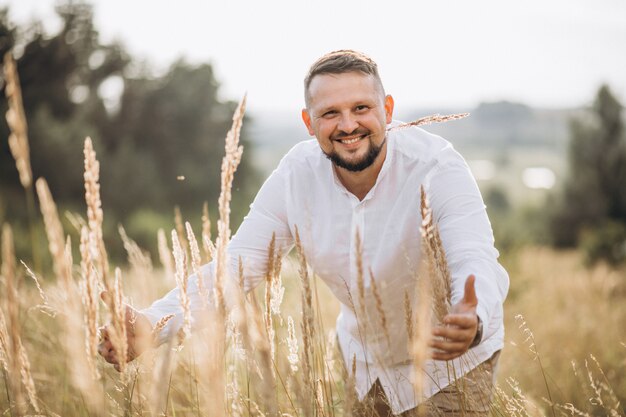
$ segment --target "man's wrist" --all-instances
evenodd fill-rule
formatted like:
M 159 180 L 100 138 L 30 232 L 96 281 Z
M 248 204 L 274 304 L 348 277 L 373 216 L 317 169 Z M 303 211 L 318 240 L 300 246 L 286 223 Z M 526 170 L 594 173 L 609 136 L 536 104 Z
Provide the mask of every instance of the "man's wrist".
M 482 321 L 478 315 L 477 316 L 477 330 L 474 339 L 470 345 L 469 348 L 473 348 L 477 346 L 482 341 L 483 331 L 483 325 Z

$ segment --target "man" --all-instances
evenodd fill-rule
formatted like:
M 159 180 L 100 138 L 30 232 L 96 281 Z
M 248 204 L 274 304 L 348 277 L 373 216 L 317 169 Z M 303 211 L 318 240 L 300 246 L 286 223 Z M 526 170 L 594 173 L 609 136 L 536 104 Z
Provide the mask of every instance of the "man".
M 491 394 L 493 375 L 499 351 L 503 346 L 503 301 L 508 290 L 508 275 L 498 263 L 491 229 L 479 191 L 464 160 L 445 140 L 417 128 L 391 130 L 394 101 L 384 90 L 375 62 L 361 53 L 345 50 L 328 53 L 313 64 L 305 80 L 305 103 L 302 118 L 313 140 L 299 143 L 288 153 L 264 184 L 228 249 L 234 266 L 239 255 L 245 260 L 245 290 L 250 290 L 262 281 L 267 265 L 267 246 L 272 234 L 276 234 L 276 246 L 286 251 L 292 247 L 297 226 L 308 262 L 341 302 L 341 313 L 337 321 L 338 342 L 346 364 L 356 363 L 355 386 L 361 407 L 372 406 L 380 416 L 416 414 L 419 403 L 429 412 L 450 415 L 486 415 Z M 425 377 L 424 398 L 415 398 L 403 299 L 415 293 L 415 273 L 420 257 L 420 185 L 426 188 L 441 235 L 452 277 L 452 309 L 442 325 L 433 329 L 432 359 L 424 364 Z M 139 320 L 154 324 L 166 314 L 176 314 L 161 335 L 162 342 L 175 333 L 183 319 L 176 289 L 139 314 Z M 364 276 L 365 297 L 357 297 L 357 239 L 360 245 L 364 270 L 373 272 L 387 320 L 389 341 L 377 321 L 359 317 L 358 311 L 377 312 L 370 274 Z M 117 363 L 110 341 L 104 340 L 100 353 L 111 363 Z M 192 282 L 189 289 L 192 305 L 201 306 L 196 284 Z M 208 264 L 202 276 L 212 277 L 213 265 Z

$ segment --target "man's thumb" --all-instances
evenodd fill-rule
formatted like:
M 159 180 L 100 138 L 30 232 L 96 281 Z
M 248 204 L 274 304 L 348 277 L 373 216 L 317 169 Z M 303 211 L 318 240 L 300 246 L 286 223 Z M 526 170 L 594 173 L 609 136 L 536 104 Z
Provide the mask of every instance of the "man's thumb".
M 110 300 L 110 296 L 111 297 L 108 291 L 104 290 L 102 292 L 101 290 L 100 296 L 101 300 L 107 304 L 109 304 Z
M 464 291 L 464 295 L 462 301 L 462 303 L 468 304 L 472 306 L 476 306 L 478 302 L 475 290 L 475 276 L 473 275 L 469 275 L 466 281 Z

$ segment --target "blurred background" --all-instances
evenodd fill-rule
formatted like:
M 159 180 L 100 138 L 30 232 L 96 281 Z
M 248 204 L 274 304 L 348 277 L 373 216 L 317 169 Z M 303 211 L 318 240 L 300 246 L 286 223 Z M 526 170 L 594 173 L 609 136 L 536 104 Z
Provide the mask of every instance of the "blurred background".
M 45 176 L 60 207 L 70 212 L 84 212 L 82 142 L 87 135 L 93 139 L 101 166 L 101 182 L 107 239 L 118 241 L 117 226 L 120 222 L 142 246 L 156 252 L 156 228 L 172 228 L 174 206 L 179 206 L 184 216 L 198 226 L 202 203 L 207 200 L 213 217 L 217 203 L 223 142 L 235 104 L 247 91 L 249 105 L 243 134 L 244 156 L 235 181 L 233 220 L 236 229 L 260 184 L 290 147 L 309 137 L 300 120 L 302 80 L 310 64 L 323 53 L 340 48 L 360 49 L 378 61 L 385 88 L 396 99 L 396 117 L 407 121 L 434 113 L 471 112 L 465 120 L 426 128 L 447 138 L 466 158 L 482 190 L 496 234 L 496 246 L 505 252 L 528 244 L 567 247 L 582 246 L 588 263 L 603 258 L 616 265 L 626 259 L 626 149 L 623 125 L 626 84 L 626 3 L 620 0 L 528 2 L 518 3 L 482 0 L 477 2 L 412 2 L 324 1 L 221 2 L 182 0 L 176 2 L 111 0 L 101 1 L 4 0 L 0 2 L 0 52 L 13 51 L 21 80 L 34 178 Z M 0 142 L 0 223 L 10 218 L 16 231 L 19 257 L 29 258 L 28 223 L 25 196 L 6 139 Z M 0 137 L 8 137 L 8 126 L 0 121 Z M 6 113 L 7 103 L 1 102 L 0 113 Z M 41 234 L 41 253 L 45 252 L 45 242 Z

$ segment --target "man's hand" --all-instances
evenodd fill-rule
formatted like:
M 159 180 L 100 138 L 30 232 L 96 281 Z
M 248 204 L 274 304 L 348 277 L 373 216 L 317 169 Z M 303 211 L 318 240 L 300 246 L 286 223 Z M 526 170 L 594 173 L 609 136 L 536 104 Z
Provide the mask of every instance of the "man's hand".
M 150 323 L 146 316 L 142 314 L 128 304 L 124 304 L 128 348 L 126 362 L 132 361 L 152 345 L 152 333 Z M 119 362 L 116 351 L 110 339 L 110 333 L 113 325 L 109 323 L 99 329 L 101 341 L 98 347 L 98 353 L 104 358 L 106 362 L 113 364 L 115 369 L 119 372 L 120 368 Z M 101 297 L 104 301 L 109 296 L 107 292 L 102 292 Z
M 478 327 L 478 318 L 476 313 L 477 299 L 474 286 L 475 279 L 474 275 L 470 275 L 467 279 L 465 285 L 463 298 L 451 308 L 451 313 L 444 318 L 444 326 L 438 326 L 433 329 L 433 334 L 434 338 L 430 345 L 434 350 L 431 358 L 437 360 L 452 360 L 462 355 L 468 350 L 476 335 Z

